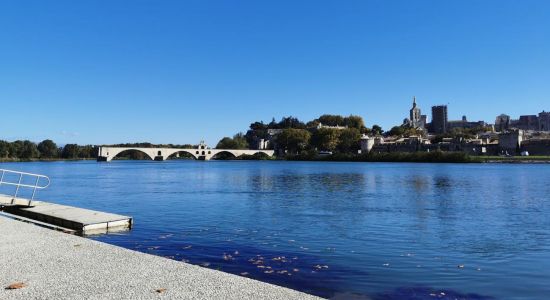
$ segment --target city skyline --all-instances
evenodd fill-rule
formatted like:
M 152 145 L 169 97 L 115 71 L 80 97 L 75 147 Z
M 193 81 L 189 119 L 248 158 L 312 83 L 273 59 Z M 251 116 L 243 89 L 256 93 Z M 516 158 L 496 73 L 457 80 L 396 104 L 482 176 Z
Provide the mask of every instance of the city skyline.
M 550 5 L 545 1 L 463 1 L 454 3 L 437 1 L 368 1 L 352 1 L 347 4 L 311 1 L 270 4 L 253 2 L 184 3 L 173 1 L 152 4 L 147 2 L 87 3 L 30 1 L 29 6 L 14 2 L 0 4 L 0 18 L 3 64 L 0 70 L 0 99 L 4 114 L 0 122 L 2 140 L 28 139 L 34 141 L 50 138 L 60 143 L 101 144 L 148 141 L 154 143 L 196 143 L 202 139 L 212 146 L 221 138 L 246 129 L 251 122 L 262 120 L 266 122 L 291 115 L 303 120 L 311 120 L 323 114 L 358 115 L 364 118 L 367 125 L 379 124 L 387 131 L 407 117 L 412 97 L 416 96 L 418 105 L 431 120 L 430 108 L 436 105 L 449 105 L 449 120 L 459 120 L 465 114 L 469 120 L 493 123 L 496 116 L 504 113 L 515 118 L 548 110 L 549 87 L 550 19 L 547 15 Z

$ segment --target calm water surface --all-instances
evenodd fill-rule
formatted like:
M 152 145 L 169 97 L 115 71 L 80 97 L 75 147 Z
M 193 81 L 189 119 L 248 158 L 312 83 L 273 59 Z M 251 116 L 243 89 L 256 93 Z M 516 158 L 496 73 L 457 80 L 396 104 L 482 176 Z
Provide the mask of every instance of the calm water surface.
M 550 295 L 550 165 L 521 165 L 360 163 L 176 161 L 158 162 L 118 161 L 113 163 L 72 162 L 0 164 L 4 168 L 47 174 L 52 178 L 52 186 L 38 195 L 39 199 L 134 216 L 136 225 L 129 233 L 105 235 L 91 238 L 112 244 L 261 280 L 322 296 L 343 299 L 456 299 L 547 299 Z

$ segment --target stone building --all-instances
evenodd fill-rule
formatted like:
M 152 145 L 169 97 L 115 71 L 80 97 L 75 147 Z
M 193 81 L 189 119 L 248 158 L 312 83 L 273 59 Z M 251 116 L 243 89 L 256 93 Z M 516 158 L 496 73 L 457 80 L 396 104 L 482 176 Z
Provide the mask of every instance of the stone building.
M 539 130 L 539 118 L 535 115 L 522 115 L 515 123 L 514 121 L 513 127 L 516 128 L 524 130 L 530 130 L 534 131 Z
M 495 122 L 495 130 L 499 132 L 505 131 L 506 130 L 510 128 L 510 125 L 511 121 L 510 116 L 505 114 L 500 114 L 502 115 L 497 116 Z
M 463 116 L 461 120 L 458 120 L 448 121 L 448 130 L 451 130 L 455 128 L 460 128 L 467 129 L 487 126 L 487 123 L 483 121 L 473 121 L 475 122 L 468 121 L 466 116 Z
M 539 127 L 539 131 L 550 131 L 550 112 L 546 112 L 544 111 L 540 113 L 539 113 L 538 117 Z
M 512 155 L 517 154 L 521 147 L 522 143 L 524 139 L 524 131 L 520 129 L 511 129 L 511 130 L 504 132 L 499 135 L 499 148 L 502 153 L 506 153 Z
M 422 115 L 419 107 L 417 107 L 416 98 L 417 97 L 413 97 L 413 104 L 411 109 L 410 110 L 409 118 L 404 120 L 404 125 L 406 125 L 412 128 L 418 129 L 425 130 L 426 126 L 426 122 L 427 118 L 426 115 Z
M 447 106 L 445 105 L 441 105 L 439 106 L 433 106 L 432 109 L 432 113 L 431 132 L 438 134 L 445 133 L 448 131 L 448 117 Z

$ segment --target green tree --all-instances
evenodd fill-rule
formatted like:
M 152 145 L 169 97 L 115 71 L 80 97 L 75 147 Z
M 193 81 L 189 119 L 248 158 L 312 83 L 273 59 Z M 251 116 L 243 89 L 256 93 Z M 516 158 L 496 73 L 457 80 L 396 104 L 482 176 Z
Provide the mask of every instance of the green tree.
M 337 148 L 340 152 L 349 153 L 357 153 L 357 151 L 360 147 L 360 141 L 361 135 L 359 129 L 355 128 L 348 128 L 341 131 L 339 137 L 339 142 Z
M 336 129 L 326 128 L 322 128 L 315 131 L 312 138 L 312 144 L 319 150 L 334 151 L 339 143 L 339 138 L 341 131 Z
M 10 143 L 6 141 L 2 140 L 0 140 L 0 158 L 8 158 L 10 153 Z
M 235 135 L 234 134 L 233 138 L 225 137 L 221 139 L 218 143 L 216 147 L 218 149 L 248 149 L 249 145 L 246 138 L 242 133 L 239 133 Z
M 375 125 L 372 126 L 372 133 L 375 135 L 381 135 L 383 134 L 383 130 L 381 126 L 375 124 Z
M 346 125 L 343 117 L 339 115 L 334 115 L 324 114 L 318 118 L 318 121 L 324 125 L 331 126 L 342 126 Z
M 62 154 L 62 158 L 70 159 L 74 159 L 78 158 L 79 154 L 79 146 L 76 144 L 67 144 L 63 147 Z
M 20 148 L 19 147 L 18 158 L 24 159 L 37 158 L 38 158 L 40 154 L 35 143 L 34 143 L 30 141 L 27 140 L 23 141 Z
M 289 128 L 283 130 L 276 138 L 276 142 L 279 148 L 281 148 L 291 153 L 298 153 L 304 150 L 308 147 L 311 137 L 310 132 L 304 129 L 299 129 Z
M 37 147 L 41 158 L 57 158 L 59 155 L 58 148 L 56 144 L 51 140 L 47 139 L 39 143 Z
M 97 158 L 97 152 L 93 145 L 86 145 L 84 146 L 79 146 L 79 150 L 78 157 L 81 158 L 86 159 L 93 158 Z
M 405 130 L 405 128 L 401 126 L 395 126 L 391 128 L 389 132 L 386 133 L 390 136 L 402 136 L 404 134 Z
M 300 129 L 305 129 L 306 127 L 306 125 L 298 119 L 294 117 L 290 116 L 288 117 L 283 117 L 281 121 L 278 124 L 278 128 L 283 129 L 291 128 Z
M 350 128 L 355 128 L 360 130 L 365 127 L 365 125 L 362 117 L 354 115 L 347 116 L 349 117 L 344 118 L 344 124 Z
M 17 140 L 18 141 L 11 142 L 9 145 L 9 157 L 12 158 L 20 158 L 21 153 L 23 148 L 23 141 Z

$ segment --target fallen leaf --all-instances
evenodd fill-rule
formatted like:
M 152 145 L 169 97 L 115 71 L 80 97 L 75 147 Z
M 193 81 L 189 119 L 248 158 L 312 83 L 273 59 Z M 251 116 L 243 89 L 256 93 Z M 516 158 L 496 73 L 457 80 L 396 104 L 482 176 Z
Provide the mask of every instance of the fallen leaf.
M 11 284 L 4 289 L 8 290 L 12 290 L 19 289 L 23 288 L 27 286 L 25 283 L 21 282 L 16 282 Z

